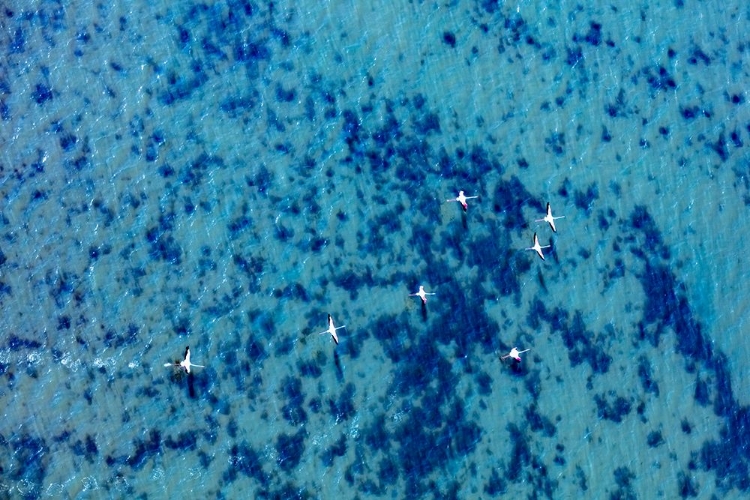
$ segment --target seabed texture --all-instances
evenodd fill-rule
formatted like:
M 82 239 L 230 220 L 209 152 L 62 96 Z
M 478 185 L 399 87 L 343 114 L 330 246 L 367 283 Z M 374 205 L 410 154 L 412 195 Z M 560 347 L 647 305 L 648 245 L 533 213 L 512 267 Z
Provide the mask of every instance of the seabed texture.
M 739 498 L 750 494 L 750 344 L 746 339 L 750 267 L 745 248 L 750 200 L 750 8 L 746 2 L 681 0 L 645 3 L 449 1 L 167 1 L 97 2 L 45 0 L 31 3 L 10 1 L 0 6 L 0 498 L 392 498 Z M 181 360 L 187 344 L 198 367 L 189 374 L 163 364 Z M 328 313 L 342 326 L 338 347 L 324 331 Z M 558 216 L 556 234 L 542 221 L 548 201 Z M 449 202 L 461 189 L 470 197 L 467 212 Z M 544 261 L 529 250 L 534 232 L 546 248 Z M 528 350 L 519 362 L 499 359 L 514 347 Z M 425 308 L 413 294 L 422 285 L 431 293 Z

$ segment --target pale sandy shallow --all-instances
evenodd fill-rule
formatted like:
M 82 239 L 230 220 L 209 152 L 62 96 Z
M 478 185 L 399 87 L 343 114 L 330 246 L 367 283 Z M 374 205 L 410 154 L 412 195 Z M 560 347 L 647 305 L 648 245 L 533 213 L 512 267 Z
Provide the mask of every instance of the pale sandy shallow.
M 515 495 L 566 498 L 738 497 L 747 493 L 750 450 L 745 327 L 750 270 L 736 237 L 746 233 L 749 194 L 748 15 L 741 3 L 674 2 L 658 6 L 499 6 L 492 2 L 417 3 L 275 2 L 274 7 L 231 0 L 214 6 L 152 2 L 92 8 L 85 3 L 3 11 L 0 76 L 0 300 L 3 310 L 0 350 L 0 405 L 5 425 L 0 433 L 0 492 L 11 498 L 159 498 L 187 491 L 194 498 L 276 497 L 345 498 L 485 498 Z M 162 365 L 180 357 L 190 344 L 194 362 L 207 365 L 187 377 Z M 345 327 L 337 349 L 323 332 L 328 312 Z M 537 221 L 549 200 L 560 219 L 557 234 Z M 545 262 L 526 250 L 535 231 L 549 248 Z M 514 346 L 531 349 L 519 365 L 498 360 Z M 436 294 L 423 311 L 413 293 L 420 284 Z M 451 199 L 461 189 L 474 196 L 466 214 Z

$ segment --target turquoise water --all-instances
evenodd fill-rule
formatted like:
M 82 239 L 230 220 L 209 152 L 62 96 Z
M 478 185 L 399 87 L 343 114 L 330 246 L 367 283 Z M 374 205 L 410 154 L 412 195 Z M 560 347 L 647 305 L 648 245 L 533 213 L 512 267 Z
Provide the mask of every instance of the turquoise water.
M 32 9 L 13 2 L 2 8 L 0 80 L 0 299 L 3 309 L 0 349 L 0 492 L 7 498 L 348 498 L 724 498 L 745 496 L 750 488 L 750 396 L 743 383 L 750 374 L 745 328 L 750 270 L 742 245 L 750 194 L 750 118 L 747 90 L 750 55 L 750 9 L 742 3 L 684 1 L 612 4 L 457 2 L 219 2 L 39 3 Z M 180 360 L 187 344 L 198 367 L 188 375 L 163 365 Z M 322 334 L 329 313 L 341 325 L 339 346 Z M 556 234 L 540 220 L 549 201 L 558 216 Z M 544 262 L 528 250 L 535 232 L 546 249 Z M 519 363 L 499 358 L 515 346 L 529 350 Z M 468 211 L 447 201 L 461 190 L 470 196 Z M 424 308 L 412 294 L 421 285 L 434 294 Z

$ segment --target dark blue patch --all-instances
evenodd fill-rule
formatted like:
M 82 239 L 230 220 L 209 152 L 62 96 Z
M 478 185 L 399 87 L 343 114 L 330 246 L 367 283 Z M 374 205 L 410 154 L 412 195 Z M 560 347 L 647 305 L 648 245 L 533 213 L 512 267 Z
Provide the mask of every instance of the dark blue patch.
M 234 240 L 238 238 L 245 230 L 252 226 L 252 221 L 249 217 L 245 216 L 240 216 L 230 221 L 227 227 L 229 234 L 229 239 Z
M 50 88 L 43 84 L 36 84 L 36 85 L 32 94 L 32 98 L 36 103 L 40 105 L 48 101 L 53 99 L 53 94 Z
M 518 481 L 521 477 L 522 469 L 530 464 L 532 456 L 528 441 L 525 437 L 523 430 L 519 429 L 516 425 L 511 423 L 507 427 L 512 445 L 505 476 L 509 481 L 514 482 Z
M 502 174 L 503 170 L 499 163 L 493 158 L 493 156 L 484 149 L 478 146 L 474 146 L 468 156 L 468 159 L 472 168 L 471 177 L 464 177 L 465 181 L 475 182 L 475 178 L 476 180 L 489 173 Z M 517 178 L 513 177 L 510 182 Z M 461 179 L 459 176 L 456 180 Z
M 578 43 L 583 41 L 593 46 L 599 46 L 602 40 L 601 29 L 601 24 L 591 21 L 589 30 L 585 36 L 575 35 L 572 40 Z
M 477 385 L 479 394 L 485 396 L 489 396 L 492 392 L 492 379 L 487 373 L 482 371 L 475 378 Z
M 330 411 L 336 422 L 337 421 L 346 421 L 353 417 L 356 412 L 354 405 L 353 398 L 355 390 L 353 383 L 348 383 L 340 395 L 338 400 L 329 399 L 328 403 Z
M 739 131 L 735 129 L 730 134 L 730 139 L 735 148 L 739 148 L 743 147 L 744 144 L 741 138 L 740 133 Z
M 104 222 L 103 220 L 104 227 L 109 227 L 115 219 L 115 213 L 113 209 L 103 203 L 105 202 L 98 198 L 92 201 L 92 205 L 95 210 L 100 214 L 104 216 Z
M 302 391 L 300 379 L 296 378 L 288 377 L 283 382 L 283 392 L 286 402 L 282 409 L 282 413 L 285 419 L 292 425 L 296 427 L 303 425 L 307 422 L 307 415 L 303 407 L 304 403 L 304 395 Z
M 317 253 L 321 251 L 327 244 L 328 240 L 322 237 L 317 236 L 313 236 L 305 244 L 301 245 L 305 251 L 313 253 Z
M 100 255 L 100 249 L 94 246 L 90 246 L 89 249 L 88 254 L 89 252 L 89 257 L 94 261 L 98 260 L 98 259 Z
M 488 480 L 484 487 L 483 491 L 488 495 L 495 497 L 503 494 L 506 492 L 507 488 L 506 482 L 504 480 L 497 471 L 497 468 L 492 468 L 492 471 Z
M 687 59 L 688 64 L 693 65 L 697 65 L 699 62 L 704 64 L 707 66 L 711 64 L 711 59 L 701 48 L 695 45 L 691 49 L 689 55 Z
M 145 129 L 145 124 L 143 119 L 141 116 L 136 114 L 129 122 L 129 126 L 130 134 L 133 138 L 140 138 L 143 133 L 144 133 Z
M 190 325 L 190 320 L 186 317 L 181 317 L 173 320 L 173 330 L 177 336 L 182 336 L 187 337 L 192 333 L 192 329 Z
M 11 109 L 10 108 L 5 100 L 0 100 L 0 118 L 4 121 L 10 121 L 12 117 Z
M 291 45 L 290 35 L 287 31 L 274 26 L 270 30 L 271 35 L 280 42 L 282 47 L 287 48 Z
M 742 417 L 739 421 L 740 425 L 736 428 L 730 424 L 730 431 L 741 434 L 735 436 L 734 442 L 742 442 L 746 444 L 746 452 L 749 459 L 750 457 L 750 428 L 743 429 L 741 424 L 750 424 L 750 421 L 746 422 L 742 422 L 742 418 L 747 419 L 748 407 L 739 408 L 737 403 L 734 399 L 731 384 L 731 375 L 728 368 L 728 360 L 723 353 L 719 353 L 709 359 L 708 365 L 713 368 L 715 375 L 715 388 L 714 411 L 717 416 L 725 417 L 729 417 L 732 425 L 738 423 L 738 417 Z
M 681 429 L 683 433 L 688 434 L 688 435 L 692 433 L 692 426 L 688 420 L 684 418 L 681 422 Z
M 390 451 L 391 443 L 390 435 L 386 429 L 386 415 L 381 413 L 380 414 L 374 415 L 370 426 L 363 429 L 362 434 L 365 443 L 371 452 L 375 453 L 379 450 L 386 452 Z
M 46 191 L 42 191 L 38 190 L 34 189 L 31 194 L 30 201 L 48 200 L 48 195 Z
M 553 463 L 560 466 L 565 466 L 566 462 L 564 455 L 560 454 L 557 454 L 553 459 Z M 560 445 L 557 445 L 556 447 L 560 452 L 564 451 L 564 446 Z
M 737 450 L 741 448 L 728 441 L 724 443 L 718 443 L 714 441 L 705 441 L 700 452 L 700 461 L 705 471 L 714 471 L 718 478 L 727 479 L 731 479 L 734 486 L 746 491 L 750 485 L 748 478 L 748 472 L 746 464 L 741 460 L 737 460 Z
M 284 434 L 279 435 L 276 441 L 275 448 L 278 455 L 277 460 L 278 465 L 283 471 L 288 472 L 292 471 L 299 464 L 305 449 L 305 439 L 307 434 L 305 430 L 301 429 L 295 435 Z
M 451 372 L 451 364 L 443 357 L 434 341 L 421 338 L 409 347 L 408 351 L 397 368 L 397 375 L 395 379 L 396 389 L 400 396 L 406 396 L 412 393 L 421 394 L 425 392 L 434 380 L 440 387 L 449 387 L 455 383 L 454 376 Z M 425 403 L 440 405 L 446 395 L 441 393 L 437 401 L 428 401 Z M 445 382 L 447 385 L 439 385 Z
M 238 445 L 234 445 L 229 451 L 231 459 L 231 468 L 224 473 L 223 479 L 231 483 L 237 479 L 237 474 L 241 473 L 250 478 L 254 478 L 262 487 L 267 487 L 271 478 L 263 469 L 261 455 L 245 443 Z
M 226 113 L 232 118 L 236 118 L 242 115 L 242 113 L 252 110 L 256 105 L 258 101 L 258 96 L 254 94 L 251 96 L 243 96 L 239 97 L 231 96 L 221 101 L 220 109 Z
M 693 478 L 693 474 L 687 474 L 681 470 L 678 475 L 677 481 L 678 485 L 678 493 L 682 499 L 693 498 L 698 497 L 700 489 Z
M 164 164 L 159 167 L 158 171 L 160 175 L 164 178 L 166 178 L 171 177 L 175 175 L 175 170 L 168 164 Z
M 442 41 L 446 44 L 452 48 L 455 48 L 456 44 L 456 38 L 454 33 L 449 31 L 444 31 L 442 37 Z
M 631 483 L 636 477 L 627 467 L 618 467 L 613 473 L 617 487 L 617 489 L 610 494 L 610 498 L 615 499 L 633 499 L 638 498 Z
M 427 177 L 431 153 L 430 149 L 426 141 L 408 139 L 403 141 L 398 147 L 396 152 L 402 161 L 397 162 L 396 178 L 404 182 L 402 185 L 402 190 L 410 199 L 414 200 L 418 197 L 417 186 L 422 185 Z M 430 123 L 423 121 L 414 122 L 414 126 L 421 135 L 427 135 L 436 129 L 432 126 L 436 126 L 439 132 L 439 124 L 436 122 Z
M 274 295 L 278 298 L 283 298 L 290 299 L 296 301 L 309 302 L 310 298 L 305 288 L 301 284 L 297 282 L 290 285 L 286 287 L 282 290 L 278 289 L 276 291 L 280 292 L 277 296 L 276 292 Z
M 53 442 L 58 443 L 63 443 L 69 441 L 72 434 L 69 430 L 65 429 L 61 434 L 52 437 Z M 0 446 L 8 446 L 8 444 L 4 437 L 0 434 Z
M 362 287 L 372 287 L 375 283 L 370 270 L 369 269 L 364 273 L 359 275 L 350 270 L 348 270 L 336 275 L 331 279 L 332 283 L 348 292 L 353 300 L 356 300 L 358 294 L 358 290 Z
M 533 399 L 535 403 L 538 402 L 539 397 L 541 393 L 541 387 L 542 387 L 540 374 L 538 370 L 535 370 L 525 375 L 524 385 L 526 389 L 529 394 Z
M 172 72 L 168 75 L 166 80 L 169 86 L 168 89 L 160 93 L 159 98 L 160 102 L 165 105 L 170 106 L 177 102 L 190 98 L 194 92 L 205 84 L 208 80 L 208 76 L 194 63 L 193 68 L 196 76 L 191 77 L 182 75 Z
M 176 440 L 170 436 L 163 442 L 165 446 L 170 449 L 184 451 L 191 450 L 195 450 L 197 445 L 197 432 L 187 431 L 189 432 L 183 432 L 177 435 Z
M 153 386 L 148 385 L 138 388 L 136 391 L 136 395 L 139 397 L 144 397 L 150 399 L 156 398 L 156 397 L 160 396 L 160 392 Z M 101 366 L 100 371 L 102 373 L 106 373 L 106 368 Z
M 248 315 L 253 325 L 262 333 L 265 338 L 270 338 L 274 336 L 276 330 L 273 316 L 268 312 L 257 310 L 252 310 Z
M 249 260 L 245 259 L 242 255 L 234 254 L 232 259 L 235 265 L 249 278 L 253 279 L 253 280 L 263 274 L 264 268 L 264 263 L 262 259 L 253 257 Z
M 50 459 L 49 452 L 49 448 L 44 440 L 25 433 L 19 435 L 15 435 L 8 441 L 13 451 L 12 457 L 15 467 L 8 467 L 4 459 L 3 472 L 8 479 L 15 481 L 25 480 L 37 486 L 40 491 L 46 474 L 47 463 Z
M 657 447 L 661 445 L 665 442 L 660 431 L 653 431 L 648 434 L 647 439 L 647 443 L 649 447 L 653 448 Z
M 179 43 L 184 49 L 190 41 L 191 38 L 190 33 L 185 27 L 181 26 L 177 26 L 178 33 L 177 33 Z
M 343 121 L 342 128 L 342 135 L 350 150 L 355 151 L 362 141 L 359 136 L 361 127 L 359 119 L 355 112 L 348 110 L 344 110 L 342 114 Z
M 261 166 L 257 173 L 254 176 L 245 178 L 248 186 L 256 190 L 261 194 L 266 194 L 269 188 L 273 187 L 274 179 L 274 175 L 263 166 Z
M 227 425 L 227 433 L 229 437 L 234 439 L 237 435 L 239 430 L 238 425 L 235 419 L 231 418 Z M 227 413 L 225 414 L 229 414 L 228 408 L 227 407 Z M 228 403 L 226 406 L 229 407 Z
M 621 88 L 614 102 L 609 102 L 605 104 L 605 110 L 608 116 L 615 118 L 618 117 L 627 117 L 627 105 L 625 101 L 625 94 L 624 89 Z M 610 142 L 612 138 L 605 126 L 602 137 L 605 142 Z M 605 133 L 606 130 L 606 139 L 605 138 Z
M 522 41 L 524 35 L 528 30 L 527 24 L 521 15 L 517 13 L 514 13 L 506 17 L 504 16 L 504 27 L 508 32 L 509 39 L 515 45 Z M 486 0 L 483 2 L 487 4 Z
M 569 66 L 573 67 L 577 65 L 584 58 L 581 46 L 580 45 L 576 45 L 572 47 L 566 47 L 566 57 L 565 61 Z
M 195 160 L 184 167 L 181 172 L 180 179 L 182 183 L 192 188 L 196 188 L 201 185 L 213 169 L 217 168 L 225 168 L 224 160 L 220 157 L 201 153 Z
M 65 330 L 69 330 L 71 326 L 71 322 L 70 317 L 66 315 L 63 315 L 58 317 L 58 324 L 57 329 L 58 331 Z
M 152 259 L 165 261 L 174 265 L 180 265 L 182 252 L 181 248 L 173 236 L 164 233 L 159 227 L 155 226 L 146 231 L 146 238 L 149 243 L 149 254 Z
M 574 202 L 576 207 L 588 212 L 591 210 L 593 202 L 599 198 L 598 188 L 596 184 L 592 183 L 585 191 L 577 190 L 574 193 Z
M 20 28 L 16 28 L 13 33 L 12 39 L 9 46 L 9 52 L 12 54 L 18 54 L 23 53 L 25 49 L 26 37 L 24 31 Z
M 563 325 L 560 329 L 564 343 L 569 350 L 569 358 L 573 367 L 585 361 L 590 365 L 594 373 L 606 373 L 611 363 L 611 358 L 600 344 L 604 341 L 594 344 L 591 339 L 595 336 L 591 332 L 587 330 L 580 311 L 576 311 L 570 324 Z
M 331 467 L 333 464 L 336 457 L 343 457 L 346 453 L 347 449 L 347 445 L 346 434 L 342 434 L 336 443 L 322 453 L 321 458 L 323 464 L 327 467 Z
M 137 341 L 139 328 L 131 323 L 123 334 L 118 334 L 113 330 L 107 330 L 103 339 L 105 346 L 113 348 L 122 348 L 120 347 L 131 345 Z
M 449 435 L 452 440 L 451 447 L 452 453 L 463 459 L 473 452 L 481 439 L 482 431 L 476 422 L 468 420 L 465 414 L 463 401 L 458 400 L 454 400 L 445 418 L 447 418 L 445 429 L 446 439 Z
M 560 132 L 555 132 L 545 139 L 545 151 L 553 154 L 556 156 L 562 156 L 565 152 L 565 134 Z
M 256 293 L 260 291 L 260 278 L 263 272 L 264 267 L 264 263 L 262 259 L 256 257 L 252 257 L 248 260 L 241 255 L 237 254 L 232 256 L 232 260 L 237 267 L 241 270 L 248 280 L 247 285 L 249 292 Z
M 148 438 L 144 440 L 138 439 L 134 440 L 135 450 L 127 457 L 126 462 L 132 469 L 139 470 L 143 467 L 148 459 L 153 456 L 159 454 L 161 447 L 161 436 L 159 431 L 155 429 L 151 429 L 149 432 Z
M 594 401 L 597 407 L 597 414 L 599 418 L 610 420 L 616 423 L 620 423 L 630 412 L 632 408 L 631 403 L 626 399 L 620 396 L 616 396 L 611 400 L 607 398 L 607 395 L 602 394 L 594 396 Z M 612 393 L 608 395 L 614 396 Z
M 76 40 L 79 41 L 83 42 L 84 45 L 88 43 L 91 39 L 91 35 L 84 29 L 79 31 L 76 34 Z
M 509 180 L 501 180 L 498 184 L 493 197 L 493 210 L 497 213 L 505 214 L 502 220 L 503 228 L 518 231 L 528 226 L 522 209 L 525 205 L 537 211 L 543 211 L 544 207 L 526 190 L 524 185 L 516 176 L 512 176 Z
M 76 144 L 78 140 L 77 137 L 69 133 L 63 133 L 59 140 L 61 148 L 66 152 L 68 152 L 74 149 Z
M 647 248 L 664 259 L 668 259 L 670 254 L 667 247 L 663 244 L 661 234 L 645 206 L 640 205 L 635 207 L 629 221 L 632 228 L 643 233 L 646 241 L 639 241 L 639 246 Z M 658 269 L 658 272 L 666 272 L 668 275 L 668 270 L 664 269 Z M 670 279 L 670 286 L 674 280 Z
M 727 142 L 723 132 L 720 132 L 719 136 L 716 142 L 708 143 L 710 147 L 719 157 L 722 162 L 726 162 L 729 157 L 729 151 L 727 146 Z
M 91 435 L 87 435 L 84 441 L 79 440 L 71 446 L 73 453 L 79 456 L 84 456 L 86 460 L 90 463 L 94 463 L 94 461 L 98 455 L 98 448 L 94 439 Z
M 395 484 L 399 477 L 399 472 L 397 464 L 391 457 L 385 456 L 378 465 L 378 478 L 382 485 L 390 486 Z
M 682 117 L 686 120 L 692 120 L 696 118 L 700 113 L 700 109 L 696 106 L 680 106 L 679 110 Z
M 276 99 L 278 102 L 282 102 L 287 103 L 295 101 L 297 97 L 297 93 L 295 89 L 288 89 L 290 90 L 285 89 L 279 84 L 277 83 L 275 93 Z
M 663 66 L 653 67 L 643 67 L 640 72 L 645 78 L 652 93 L 653 93 L 663 90 L 670 90 L 676 88 L 676 83 L 674 79 Z
M 638 375 L 644 392 L 653 394 L 658 397 L 659 395 L 659 390 L 658 383 L 653 379 L 651 371 L 651 366 L 648 360 L 645 356 L 640 356 L 638 363 Z
M 463 156 L 457 160 L 448 155 L 444 148 L 440 149 L 438 161 L 439 173 L 441 177 L 448 178 L 455 178 L 456 182 L 460 182 L 462 183 L 470 181 L 468 173 L 463 169 L 461 169 L 459 161 Z M 471 182 L 474 182 L 472 178 Z
M 421 427 L 421 422 L 409 418 L 407 422 L 401 425 L 394 433 L 394 438 L 402 445 L 399 454 L 401 468 L 405 484 L 405 498 L 418 498 L 424 496 L 426 485 L 421 481 L 449 460 L 449 451 L 450 441 L 445 434 L 439 435 L 428 433 Z
M 305 116 L 310 122 L 314 122 L 316 117 L 315 108 L 315 102 L 311 95 L 305 96 L 304 104 Z
M 148 143 L 146 147 L 145 160 L 150 163 L 154 162 L 158 160 L 158 147 L 152 143 Z
M 480 5 L 487 13 L 492 14 L 498 10 L 499 6 L 499 0 L 480 0 Z
M 43 346 L 40 342 L 33 340 L 20 338 L 14 334 L 11 334 L 8 341 L 8 346 L 12 351 L 16 351 L 20 349 L 38 349 Z
M 227 57 L 221 49 L 214 43 L 210 40 L 205 37 L 201 41 L 201 47 L 206 55 L 207 59 L 212 59 L 225 60 Z
M 317 362 L 310 360 L 299 360 L 297 363 L 297 369 L 301 377 L 310 377 L 317 378 L 321 376 L 323 372 L 321 367 Z
M 557 52 L 554 46 L 550 44 L 545 44 L 542 47 L 542 52 L 541 57 L 544 62 L 549 62 L 557 58 Z
M 244 41 L 234 46 L 234 56 L 237 61 L 242 62 L 256 62 L 270 59 L 271 53 L 264 41 Z
M 286 242 L 293 238 L 295 233 L 294 233 L 293 229 L 287 227 L 282 224 L 277 222 L 275 225 L 275 238 L 283 242 Z

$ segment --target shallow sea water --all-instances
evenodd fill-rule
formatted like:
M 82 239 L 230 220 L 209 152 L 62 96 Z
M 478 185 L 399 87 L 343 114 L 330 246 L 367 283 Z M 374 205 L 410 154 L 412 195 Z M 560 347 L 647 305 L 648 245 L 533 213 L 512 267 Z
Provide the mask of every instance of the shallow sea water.
M 0 302 L 3 308 L 0 345 L 0 496 L 12 498 L 327 498 L 733 498 L 750 491 L 750 400 L 745 332 L 750 268 L 741 245 L 750 197 L 750 115 L 747 91 L 750 45 L 750 9 L 741 2 L 582 3 L 416 2 L 236 2 L 38 2 L 34 9 L 13 1 L 0 10 Z M 180 359 L 187 344 L 198 365 L 189 376 L 163 365 Z M 323 331 L 329 312 L 340 326 L 338 347 Z M 536 232 L 546 249 L 544 261 L 526 250 Z M 541 219 L 548 201 L 558 216 L 556 234 Z M 421 285 L 435 294 L 424 309 L 411 293 Z M 499 359 L 513 347 L 530 348 L 520 363 Z M 460 189 L 473 196 L 466 213 L 452 199 Z

